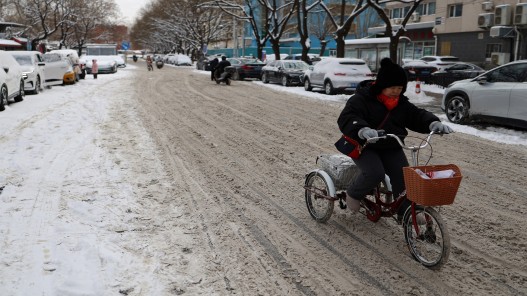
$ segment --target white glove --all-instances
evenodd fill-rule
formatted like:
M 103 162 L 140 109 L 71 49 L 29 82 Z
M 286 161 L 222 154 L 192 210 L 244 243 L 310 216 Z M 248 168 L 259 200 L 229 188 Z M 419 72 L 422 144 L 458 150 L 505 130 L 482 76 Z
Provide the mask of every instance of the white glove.
M 429 126 L 430 131 L 439 132 L 444 134 L 448 134 L 453 132 L 453 131 L 449 126 L 445 125 L 444 125 L 439 121 L 433 121 Z
M 358 136 L 362 139 L 369 140 L 367 139 L 378 137 L 378 132 L 375 130 L 368 127 L 363 127 L 365 128 L 360 129 L 358 133 Z M 368 142 L 373 143 L 377 142 L 378 139 L 374 139 Z

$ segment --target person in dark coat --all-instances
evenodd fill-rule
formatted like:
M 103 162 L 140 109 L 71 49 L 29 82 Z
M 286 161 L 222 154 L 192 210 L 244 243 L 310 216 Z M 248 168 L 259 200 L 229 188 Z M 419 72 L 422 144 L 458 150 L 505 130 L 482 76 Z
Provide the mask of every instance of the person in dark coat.
M 216 58 L 215 58 L 210 62 L 209 66 L 210 64 L 211 77 L 211 81 L 215 80 L 214 79 L 214 73 L 217 66 L 219 62 L 220 61 Z
M 222 56 L 221 60 L 218 64 L 214 73 L 215 73 L 215 77 L 219 78 L 224 71 L 224 70 L 227 66 L 231 66 L 231 63 L 227 60 L 226 56 Z
M 416 106 L 409 101 L 408 97 L 404 96 L 407 86 L 407 77 L 404 69 L 387 58 L 383 58 L 375 81 L 367 80 L 360 83 L 355 94 L 349 98 L 337 121 L 340 130 L 345 135 L 364 145 L 367 139 L 378 136 L 377 130 L 383 130 L 387 133 L 398 135 L 403 140 L 408 134 L 407 129 L 420 133 L 428 133 L 432 131 L 437 131 L 447 134 L 453 132 L 451 128 L 442 124 L 438 118 L 432 113 Z M 357 212 L 360 208 L 360 201 L 378 184 L 384 180 L 385 173 L 389 176 L 394 197 L 398 197 L 405 188 L 402 168 L 409 165 L 405 153 L 395 139 L 387 138 L 368 145 L 362 152 L 359 157 L 353 160 L 361 172 L 349 186 L 346 191 L 346 203 L 351 210 Z M 410 203 L 405 200 L 398 212 L 398 218 L 401 218 Z

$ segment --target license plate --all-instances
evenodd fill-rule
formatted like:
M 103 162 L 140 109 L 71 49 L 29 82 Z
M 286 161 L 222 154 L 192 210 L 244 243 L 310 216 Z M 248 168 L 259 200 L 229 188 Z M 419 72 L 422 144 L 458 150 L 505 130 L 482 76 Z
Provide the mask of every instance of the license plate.
M 424 75 L 428 75 L 431 73 L 428 71 L 422 71 L 421 74 Z

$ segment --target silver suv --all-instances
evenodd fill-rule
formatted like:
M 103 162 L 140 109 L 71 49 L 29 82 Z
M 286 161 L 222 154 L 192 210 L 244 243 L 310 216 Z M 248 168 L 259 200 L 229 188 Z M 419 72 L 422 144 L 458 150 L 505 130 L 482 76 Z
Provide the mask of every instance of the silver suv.
M 345 90 L 355 90 L 360 82 L 365 80 L 372 79 L 374 76 L 365 61 L 361 59 L 351 58 L 325 58 L 314 65 L 312 69 L 306 71 L 304 77 L 304 87 L 306 91 L 312 91 L 315 87 L 322 88 L 327 95 L 332 95 Z
M 442 101 L 441 108 L 446 114 L 447 118 L 452 122 L 461 124 L 469 122 L 470 119 L 480 119 L 484 121 L 523 128 L 527 128 L 527 60 L 521 60 L 506 64 L 488 71 L 474 78 L 458 81 L 451 84 L 445 89 Z

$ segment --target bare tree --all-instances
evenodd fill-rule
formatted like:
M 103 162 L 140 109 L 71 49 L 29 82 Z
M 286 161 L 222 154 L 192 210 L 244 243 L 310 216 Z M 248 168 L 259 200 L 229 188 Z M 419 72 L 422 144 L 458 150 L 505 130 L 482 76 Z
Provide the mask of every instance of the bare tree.
M 319 5 L 326 11 L 330 21 L 335 29 L 334 34 L 334 38 L 336 42 L 337 52 L 337 57 L 344 57 L 345 49 L 345 40 L 351 28 L 352 24 L 356 17 L 364 11 L 368 6 L 364 4 L 364 0 L 357 0 L 355 4 L 347 4 L 347 0 L 341 0 L 341 4 L 337 6 L 335 5 L 331 7 L 334 9 L 330 9 L 324 2 Z M 337 9 L 338 7 L 338 11 L 334 11 Z
M 307 0 L 295 0 L 295 5 L 298 7 L 296 15 L 297 19 L 297 28 L 300 38 L 300 42 L 302 49 L 302 53 L 301 59 L 307 63 L 309 59 L 307 55 L 311 47 L 309 36 L 313 28 L 309 24 L 313 19 L 310 14 L 310 11 L 318 7 L 322 0 L 313 1 L 310 5 Z M 322 49 L 321 54 L 324 53 Z
M 393 61 L 397 61 L 397 51 L 399 43 L 399 38 L 404 35 L 405 31 L 406 31 L 405 27 L 411 16 L 423 0 L 367 0 L 369 4 L 374 9 L 385 24 L 385 36 L 390 38 L 390 42 L 389 49 L 390 57 Z M 406 14 L 401 24 L 398 28 L 395 28 L 391 25 L 389 16 L 383 7 L 390 2 L 395 2 L 400 3 L 407 4 L 411 5 Z

